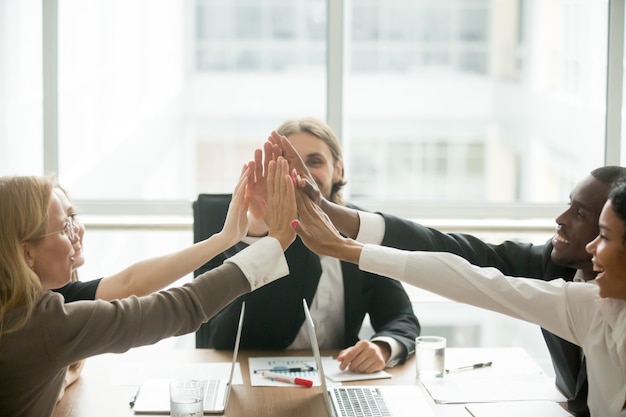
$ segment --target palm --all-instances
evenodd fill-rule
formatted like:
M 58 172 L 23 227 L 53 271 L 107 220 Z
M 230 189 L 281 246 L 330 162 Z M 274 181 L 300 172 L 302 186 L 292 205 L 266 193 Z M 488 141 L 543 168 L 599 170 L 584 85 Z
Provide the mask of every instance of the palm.
M 257 182 L 251 185 L 250 184 L 248 188 L 249 208 L 249 212 L 253 219 L 260 221 L 264 219 L 267 213 L 268 208 L 267 203 L 267 188 L 265 180 L 259 181 L 257 179 Z

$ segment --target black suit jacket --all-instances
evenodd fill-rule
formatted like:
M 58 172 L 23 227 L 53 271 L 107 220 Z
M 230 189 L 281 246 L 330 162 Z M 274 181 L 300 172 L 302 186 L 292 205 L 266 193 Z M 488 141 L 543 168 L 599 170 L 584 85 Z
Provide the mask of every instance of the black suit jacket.
M 552 244 L 550 239 L 545 245 L 535 245 L 510 241 L 506 241 L 498 245 L 488 244 L 473 236 L 465 234 L 449 234 L 440 232 L 411 221 L 384 214 L 386 230 L 382 245 L 409 250 L 434 251 L 449 252 L 461 256 L 474 265 L 494 267 L 506 275 L 517 277 L 526 277 L 547 280 L 561 278 L 571 281 L 576 273 L 574 269 L 558 266 L 551 259 Z M 554 367 L 557 385 L 568 399 L 568 408 L 578 416 L 590 416 L 587 404 L 587 380 L 585 363 L 581 362 L 582 352 L 581 348 L 543 329 L 542 330 Z
M 196 347 L 227 349 L 233 348 L 241 302 L 245 300 L 246 309 L 240 345 L 242 349 L 284 349 L 292 343 L 304 321 L 302 302 L 303 297 L 310 304 L 315 294 L 321 273 L 320 257 L 310 251 L 298 237 L 285 253 L 290 270 L 290 275 L 238 298 L 201 327 L 196 334 Z M 345 327 L 344 338 L 339 348 L 345 348 L 353 345 L 359 340 L 358 336 L 365 314 L 369 313 L 375 336 L 389 336 L 399 341 L 405 348 L 405 354 L 401 359 L 402 363 L 414 350 L 414 339 L 419 333 L 420 327 L 407 294 L 398 281 L 361 271 L 353 264 L 342 262 L 345 310 Z M 226 259 L 246 246 L 240 243 L 203 266 L 197 273 L 216 267 Z

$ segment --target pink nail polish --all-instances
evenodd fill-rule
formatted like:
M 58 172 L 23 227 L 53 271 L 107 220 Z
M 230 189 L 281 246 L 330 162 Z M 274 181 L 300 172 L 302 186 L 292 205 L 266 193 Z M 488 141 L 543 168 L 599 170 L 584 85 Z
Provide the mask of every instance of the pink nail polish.
M 292 228 L 296 228 L 299 224 L 299 221 L 297 219 L 293 219 L 295 220 L 292 220 L 290 224 Z

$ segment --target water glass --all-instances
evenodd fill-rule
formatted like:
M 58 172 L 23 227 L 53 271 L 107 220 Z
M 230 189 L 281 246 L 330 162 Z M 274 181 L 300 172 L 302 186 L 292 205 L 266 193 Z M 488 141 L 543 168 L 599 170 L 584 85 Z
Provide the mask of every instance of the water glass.
M 446 339 L 444 337 L 432 336 L 420 336 L 415 339 L 416 345 L 415 349 L 416 361 L 416 374 L 418 379 L 441 378 L 444 376 L 445 357 Z
M 169 386 L 170 398 L 170 417 L 203 417 L 204 411 L 203 403 L 205 392 L 205 381 L 199 380 L 184 379 L 171 382 Z

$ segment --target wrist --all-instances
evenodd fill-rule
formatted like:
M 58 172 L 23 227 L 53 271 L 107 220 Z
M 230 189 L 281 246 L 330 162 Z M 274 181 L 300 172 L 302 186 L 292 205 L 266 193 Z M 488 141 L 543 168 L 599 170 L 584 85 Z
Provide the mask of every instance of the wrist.
M 343 238 L 334 242 L 329 245 L 329 255 L 342 260 L 348 262 L 358 265 L 359 263 L 360 256 L 363 246 L 364 245 L 350 238 L 341 237 Z
M 268 232 L 268 235 L 278 240 L 284 252 L 291 244 L 295 240 L 295 236 L 296 236 L 295 232 L 289 231 L 283 233 L 279 231 L 277 232 Z

